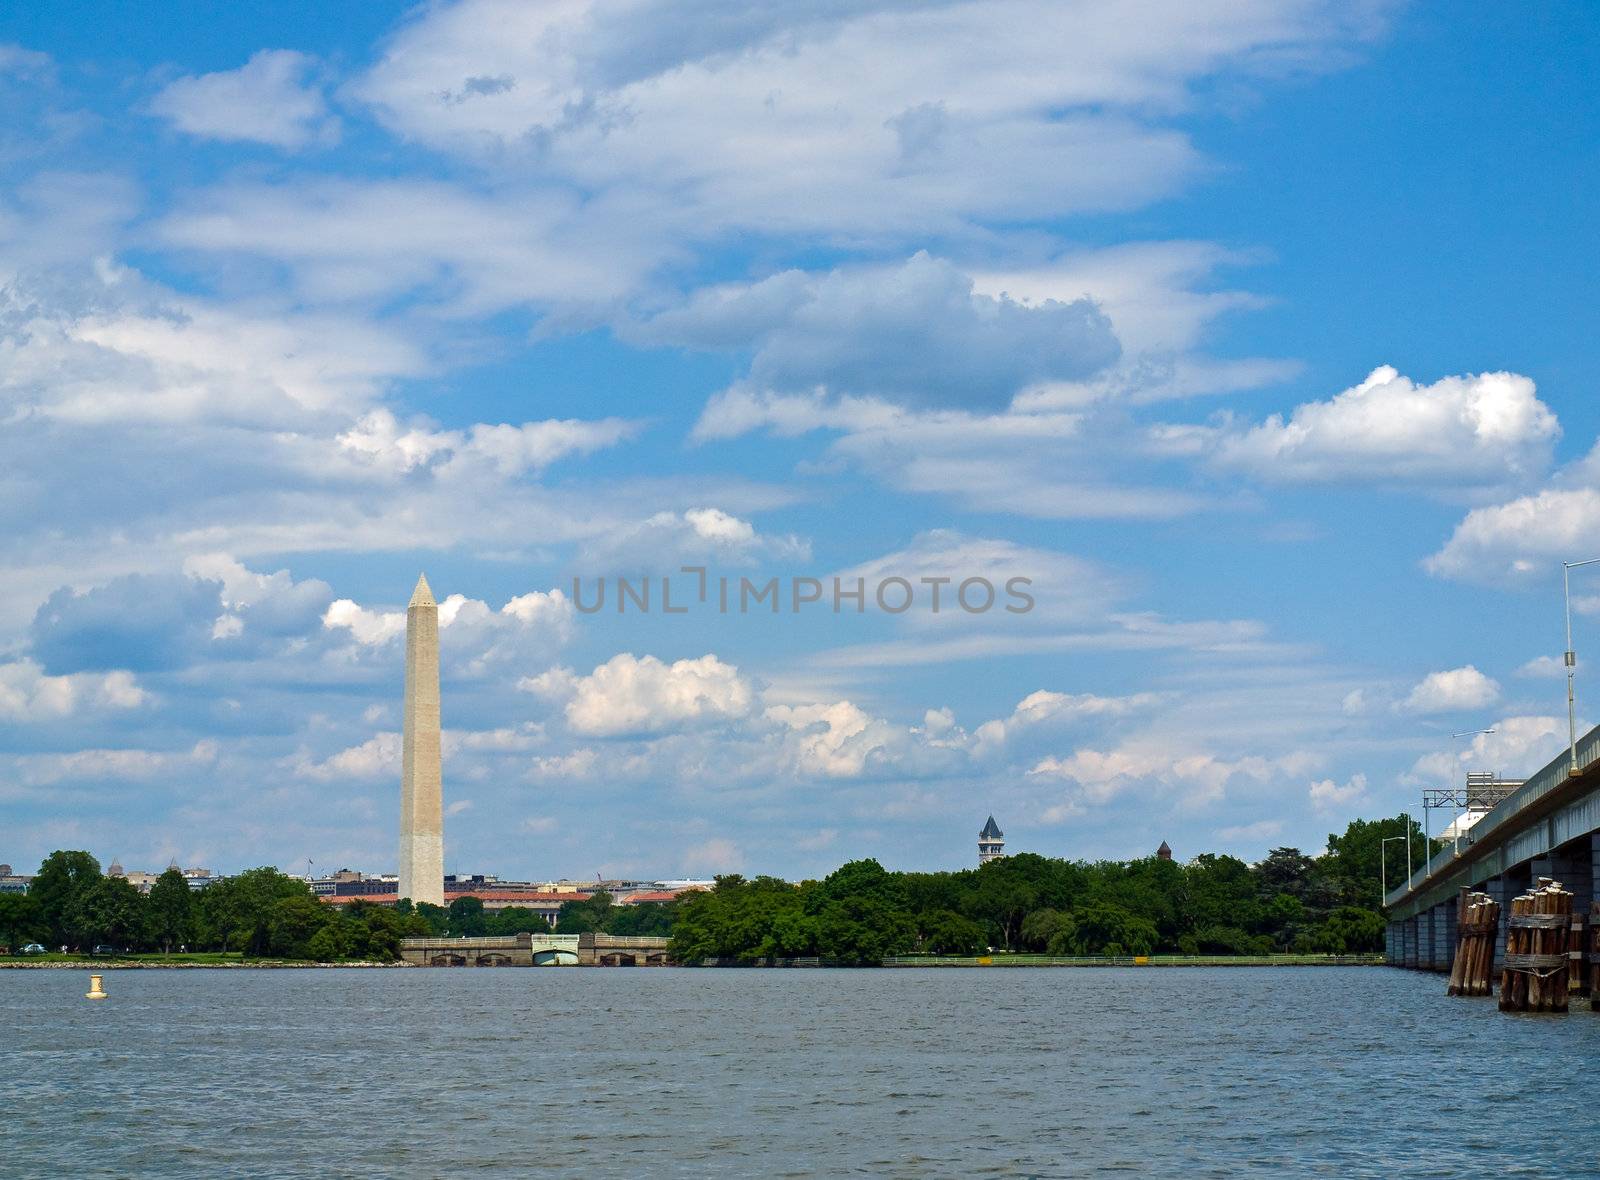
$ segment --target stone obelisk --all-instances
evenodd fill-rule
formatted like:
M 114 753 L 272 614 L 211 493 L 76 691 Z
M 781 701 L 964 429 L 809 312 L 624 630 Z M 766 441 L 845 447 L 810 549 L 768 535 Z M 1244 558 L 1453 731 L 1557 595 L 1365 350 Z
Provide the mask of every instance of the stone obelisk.
M 444 905 L 440 685 L 439 680 L 438 607 L 424 575 L 420 577 L 408 606 L 407 616 L 403 735 L 403 767 L 398 894 L 415 902 Z

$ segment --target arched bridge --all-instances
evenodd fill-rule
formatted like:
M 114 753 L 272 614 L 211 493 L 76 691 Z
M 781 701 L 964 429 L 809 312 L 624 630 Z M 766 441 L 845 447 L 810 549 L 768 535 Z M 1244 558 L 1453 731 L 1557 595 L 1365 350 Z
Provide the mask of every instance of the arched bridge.
M 495 967 L 506 966 L 667 966 L 669 940 L 661 937 L 607 935 L 602 933 L 587 933 L 579 935 L 520 935 L 453 938 L 409 938 L 401 940 L 401 958 L 405 962 L 420 966 Z

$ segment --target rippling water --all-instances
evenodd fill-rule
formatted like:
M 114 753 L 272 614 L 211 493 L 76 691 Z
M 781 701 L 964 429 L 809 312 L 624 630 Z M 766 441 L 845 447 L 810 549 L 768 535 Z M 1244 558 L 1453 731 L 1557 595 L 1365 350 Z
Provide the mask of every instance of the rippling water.
M 1102 1172 L 1362 1176 L 1594 1175 L 1588 1072 L 1600 1051 L 1600 1014 L 1502 1015 L 1491 1000 L 1447 1000 L 1442 977 L 1382 969 L 1027 969 L 886 971 L 494 970 L 127 971 L 106 973 L 110 1000 L 87 1002 L 84 971 L 0 971 L 0 1174 L 7 1176 L 439 1176 L 532 1173 L 606 1175 L 1088 1175 Z

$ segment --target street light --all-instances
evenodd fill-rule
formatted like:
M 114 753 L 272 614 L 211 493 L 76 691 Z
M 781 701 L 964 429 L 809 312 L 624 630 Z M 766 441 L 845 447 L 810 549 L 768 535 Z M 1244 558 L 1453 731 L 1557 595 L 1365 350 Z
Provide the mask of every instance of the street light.
M 1432 855 L 1430 811 L 1427 792 L 1424 791 L 1423 800 L 1426 856 L 1425 863 L 1431 863 Z M 1476 731 L 1462 731 L 1449 735 L 1454 740 L 1470 736 L 1489 735 L 1496 733 L 1495 727 Z M 1459 816 L 1451 823 L 1455 830 L 1453 855 L 1459 855 Z
M 1408 850 L 1408 886 L 1411 872 L 1409 849 L 1409 820 L 1407 820 L 1407 835 L 1383 838 L 1380 843 L 1380 866 L 1381 886 L 1383 897 L 1380 904 L 1386 904 L 1387 895 L 1386 860 L 1386 847 L 1387 843 L 1406 839 Z
M 1577 773 L 1574 689 L 1575 653 L 1573 649 L 1570 602 L 1570 569 L 1600 563 L 1600 558 L 1575 562 L 1563 562 L 1563 580 L 1566 638 L 1566 647 L 1564 658 L 1567 675 L 1569 726 L 1569 777 Z

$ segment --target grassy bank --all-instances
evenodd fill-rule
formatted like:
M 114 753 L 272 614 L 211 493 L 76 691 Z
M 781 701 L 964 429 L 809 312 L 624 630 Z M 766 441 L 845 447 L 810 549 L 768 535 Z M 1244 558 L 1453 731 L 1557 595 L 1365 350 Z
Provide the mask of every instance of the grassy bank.
M 51 953 L 25 956 L 17 955 L 0 956 L 0 969 L 59 968 L 127 969 L 153 968 L 255 968 L 381 966 L 393 966 L 401 964 L 360 961 L 325 963 L 312 960 L 248 957 L 240 952 L 146 953 L 106 956 Z

